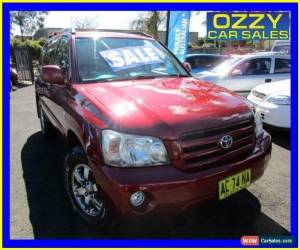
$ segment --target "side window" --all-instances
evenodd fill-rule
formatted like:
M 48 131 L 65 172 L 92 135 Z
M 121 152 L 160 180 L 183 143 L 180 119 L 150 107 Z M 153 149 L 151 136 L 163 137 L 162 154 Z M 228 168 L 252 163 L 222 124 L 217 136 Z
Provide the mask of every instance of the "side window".
M 59 40 L 59 38 L 53 38 L 47 42 L 47 45 L 45 45 L 42 53 L 44 53 L 43 55 L 42 64 L 45 65 L 49 65 L 54 64 L 54 57 L 55 53 Z
M 280 46 L 277 46 L 273 48 L 273 51 L 276 52 L 283 52 L 288 55 L 290 54 L 290 46 L 288 45 L 284 45 Z
M 259 59 L 255 59 L 249 60 L 236 66 L 234 70 L 240 70 L 242 75 L 255 75 L 270 74 L 271 62 L 271 58 L 257 58 Z
M 288 59 L 281 59 L 277 58 L 276 60 L 275 58 L 275 66 L 274 73 L 290 73 L 290 60 Z
M 192 68 L 210 68 L 216 65 L 219 59 L 218 57 L 217 57 L 199 56 L 198 57 L 194 57 L 190 58 L 187 59 L 187 62 L 189 62 Z
M 46 63 L 45 64 L 46 59 L 45 58 L 48 52 L 48 48 L 49 46 L 47 42 L 46 42 L 42 49 L 41 53 L 40 62 L 41 65 L 45 65 Z
M 205 67 L 210 68 L 217 66 L 221 61 L 222 63 L 222 57 L 208 57 L 207 60 L 207 64 L 206 62 Z
M 191 58 L 187 58 L 186 60 L 191 66 L 193 68 L 197 67 L 195 58 L 193 57 L 189 57 Z
M 55 64 L 59 66 L 63 71 L 66 77 L 69 69 L 69 52 L 68 41 L 66 37 L 63 37 L 60 42 L 58 46 L 55 58 Z
M 214 58 L 213 57 L 209 57 L 205 56 L 201 58 L 200 57 L 198 62 L 200 67 L 207 68 L 211 68 L 214 62 Z

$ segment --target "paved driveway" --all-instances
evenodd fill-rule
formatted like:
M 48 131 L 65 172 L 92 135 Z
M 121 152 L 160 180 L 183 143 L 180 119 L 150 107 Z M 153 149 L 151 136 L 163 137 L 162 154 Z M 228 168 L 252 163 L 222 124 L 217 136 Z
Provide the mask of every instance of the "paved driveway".
M 284 133 L 273 133 L 273 153 L 270 165 L 264 177 L 258 181 L 247 190 L 243 191 L 224 201 L 220 204 L 211 205 L 205 208 L 198 208 L 188 213 L 174 217 L 163 216 L 159 218 L 148 218 L 131 221 L 124 219 L 119 224 L 112 228 L 104 231 L 100 231 L 92 228 L 83 223 L 77 216 L 73 214 L 63 188 L 62 173 L 62 165 L 65 153 L 59 137 L 47 142 L 42 139 L 40 132 L 39 122 L 36 115 L 34 88 L 32 86 L 23 88 L 11 93 L 10 105 L 11 111 L 10 154 L 11 166 L 10 182 L 11 190 L 10 201 L 11 205 L 10 216 L 10 235 L 12 239 L 49 238 L 150 238 L 233 238 L 245 235 L 287 235 L 290 227 L 289 220 L 289 162 L 290 158 L 289 143 L 289 135 Z

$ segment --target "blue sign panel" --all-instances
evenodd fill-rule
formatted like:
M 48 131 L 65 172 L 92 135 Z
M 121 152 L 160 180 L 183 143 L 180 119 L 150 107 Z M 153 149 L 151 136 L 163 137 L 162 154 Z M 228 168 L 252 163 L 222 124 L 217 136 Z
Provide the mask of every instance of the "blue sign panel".
M 289 40 L 289 27 L 290 21 L 289 12 L 220 12 L 207 12 L 207 38 L 215 40 Z
M 171 11 L 169 16 L 168 39 L 168 47 L 176 56 L 181 62 L 184 62 L 187 53 L 189 36 L 189 31 L 190 15 L 191 15 L 190 11 Z

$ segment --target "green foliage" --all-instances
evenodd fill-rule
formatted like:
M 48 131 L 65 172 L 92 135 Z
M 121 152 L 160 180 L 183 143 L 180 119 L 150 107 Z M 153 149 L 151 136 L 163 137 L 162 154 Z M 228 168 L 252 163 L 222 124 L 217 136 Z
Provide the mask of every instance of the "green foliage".
M 12 38 L 10 44 L 10 53 L 13 63 L 15 62 L 14 55 L 14 49 L 20 47 L 28 47 L 32 58 L 32 60 L 39 60 L 41 54 L 42 48 L 45 42 L 45 39 L 35 40 L 27 40 L 23 42 L 19 39 Z
M 206 43 L 205 42 L 204 38 L 200 38 L 198 41 L 198 45 L 201 46 L 202 46 Z
M 165 23 L 167 16 L 165 11 L 148 11 L 147 13 L 142 16 L 142 15 L 137 19 L 132 21 L 130 25 L 131 29 L 134 30 L 145 32 L 157 39 L 158 37 L 158 29 L 161 25 Z
M 33 60 L 39 60 L 40 58 L 41 53 L 42 49 L 42 47 L 39 43 L 39 41 L 33 40 L 27 40 L 26 39 L 25 44 L 29 49 L 31 56 Z
M 38 41 L 39 45 L 43 47 L 46 42 L 47 39 L 45 38 L 40 38 Z
M 42 28 L 44 24 L 44 20 L 48 13 L 47 11 L 11 11 L 10 14 L 10 26 L 14 25 L 19 27 L 21 35 L 21 40 L 24 41 L 24 37 L 23 39 L 24 34 L 31 33 L 35 30 L 39 28 Z

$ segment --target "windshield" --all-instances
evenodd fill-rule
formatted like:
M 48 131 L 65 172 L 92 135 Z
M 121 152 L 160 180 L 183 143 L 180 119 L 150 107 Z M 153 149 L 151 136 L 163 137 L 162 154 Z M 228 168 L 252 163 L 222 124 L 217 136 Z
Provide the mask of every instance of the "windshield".
M 232 57 L 228 59 L 223 62 L 213 69 L 212 68 L 212 72 L 216 73 L 220 73 L 225 72 L 228 68 L 230 66 L 236 63 L 241 60 L 243 59 L 240 57 Z
M 124 38 L 104 38 L 76 38 L 76 45 L 77 63 L 81 82 L 87 82 L 108 81 L 130 79 L 159 77 L 178 76 L 190 76 L 179 62 L 162 46 L 157 42 L 153 40 Z

